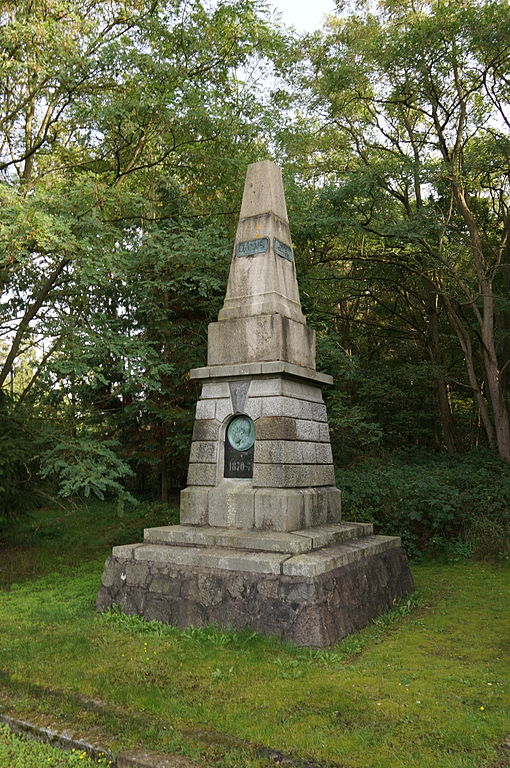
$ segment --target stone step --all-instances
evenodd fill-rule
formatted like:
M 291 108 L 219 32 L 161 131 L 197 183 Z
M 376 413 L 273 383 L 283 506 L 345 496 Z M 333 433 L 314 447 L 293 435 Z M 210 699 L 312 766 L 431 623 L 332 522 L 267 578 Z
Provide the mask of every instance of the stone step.
M 256 530 L 229 529 L 220 527 L 203 527 L 184 525 L 167 526 L 145 529 L 144 534 L 144 542 L 154 544 L 165 544 L 174 546 L 201 547 L 214 547 L 238 549 L 242 550 L 296 554 L 308 552 L 332 544 L 338 544 L 372 534 L 373 528 L 372 524 L 344 522 L 339 524 L 332 524 L 289 532 L 279 532 Z
M 333 545 L 308 553 L 296 555 L 285 561 L 282 565 L 282 574 L 295 577 L 313 577 L 345 565 L 359 561 L 391 549 L 401 547 L 400 537 L 394 537 L 378 535 L 371 535 L 339 545 Z
M 309 578 L 370 557 L 390 549 L 400 547 L 400 537 L 370 535 L 341 544 L 334 544 L 321 549 L 300 554 L 260 551 L 247 551 L 218 547 L 200 547 L 176 546 L 168 544 L 151 544 L 147 543 L 115 547 L 112 553 L 115 558 L 187 567 L 202 567 L 222 570 L 292 576 Z
M 112 553 L 114 557 L 123 557 L 132 558 L 136 561 L 148 561 L 164 565 L 191 567 L 202 567 L 230 571 L 240 571 L 254 573 L 281 574 L 282 563 L 292 555 L 287 554 L 268 552 L 250 552 L 228 548 L 212 547 L 198 547 L 176 546 L 165 544 L 142 544 L 113 548 Z M 127 549 L 132 549 L 132 554 L 127 554 Z

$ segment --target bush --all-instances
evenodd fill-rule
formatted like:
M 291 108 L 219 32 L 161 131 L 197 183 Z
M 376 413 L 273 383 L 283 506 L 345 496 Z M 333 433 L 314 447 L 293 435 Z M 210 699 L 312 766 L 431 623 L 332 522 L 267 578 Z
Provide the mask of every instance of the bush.
M 410 450 L 397 452 L 380 458 L 367 458 L 357 465 L 337 471 L 337 481 L 343 495 L 343 514 L 345 519 L 370 521 L 376 524 L 378 533 L 401 536 L 403 544 L 410 556 L 414 558 L 439 551 L 455 556 L 472 555 L 483 558 L 508 557 L 510 550 L 510 466 L 487 451 L 477 451 L 461 458 Z
M 9 412 L 7 399 L 0 396 L 0 529 L 10 521 L 34 506 L 38 498 L 38 482 L 36 477 L 37 453 L 28 422 L 23 413 L 15 415 Z

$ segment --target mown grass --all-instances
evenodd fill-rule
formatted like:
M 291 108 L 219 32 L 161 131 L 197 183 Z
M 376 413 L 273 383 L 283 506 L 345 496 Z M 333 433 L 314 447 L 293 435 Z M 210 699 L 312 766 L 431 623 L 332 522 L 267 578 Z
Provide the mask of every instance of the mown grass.
M 354 768 L 501 768 L 510 764 L 501 745 L 510 732 L 510 619 L 507 602 L 510 595 L 510 567 L 464 561 L 456 564 L 428 563 L 414 566 L 417 595 L 374 623 L 330 649 L 319 651 L 292 647 L 271 638 L 210 628 L 181 630 L 113 612 L 98 616 L 93 609 L 103 563 L 102 556 L 14 586 L 0 596 L 0 705 L 12 714 L 55 727 L 67 727 L 114 750 L 142 744 L 147 748 L 179 752 L 204 765 L 244 768 L 274 764 L 261 747 L 282 751 L 293 758 Z

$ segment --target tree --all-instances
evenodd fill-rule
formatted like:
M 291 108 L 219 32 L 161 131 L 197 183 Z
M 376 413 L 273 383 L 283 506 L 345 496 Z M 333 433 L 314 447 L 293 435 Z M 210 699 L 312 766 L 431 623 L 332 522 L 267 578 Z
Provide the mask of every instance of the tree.
M 266 24 L 261 7 L 251 0 L 231 0 L 211 9 L 199 0 L 108 2 L 104 0 L 24 0 L 5 4 L 0 15 L 0 45 L 4 53 L 0 110 L 0 286 L 0 333 L 7 346 L 0 368 L 0 387 L 6 389 L 13 374 L 32 349 L 32 375 L 8 403 L 10 409 L 30 405 L 59 427 L 46 445 L 45 473 L 65 472 L 66 456 L 81 455 L 92 438 L 110 447 L 127 442 L 125 427 L 146 421 L 149 402 L 161 425 L 169 415 L 165 390 L 174 376 L 182 399 L 190 388 L 179 367 L 190 360 L 180 338 L 190 302 L 182 295 L 193 290 L 199 313 L 215 291 L 216 275 L 206 277 L 207 267 L 224 260 L 223 225 L 211 251 L 210 216 L 228 221 L 236 169 L 261 151 L 260 124 L 267 111 L 252 82 L 240 80 L 240 69 L 273 54 L 281 37 Z M 103 453 L 105 473 L 114 482 L 128 470 Z M 160 454 L 163 465 L 173 442 L 165 435 Z M 195 278 L 189 271 L 200 262 Z M 92 490 L 102 491 L 100 481 Z
M 509 202 L 509 117 L 510 32 L 508 3 L 471 0 L 459 4 L 448 0 L 393 2 L 379 2 L 374 12 L 335 18 L 324 36 L 311 41 L 308 51 L 313 68 L 307 80 L 314 113 L 323 115 L 316 127 L 322 131 L 314 167 L 322 177 L 323 193 L 348 228 L 366 236 L 355 241 L 346 259 L 384 264 L 383 282 L 391 274 L 395 298 L 408 304 L 407 321 L 417 323 L 437 377 L 436 388 L 446 445 L 455 449 L 442 342 L 445 321 L 455 336 L 465 363 L 465 379 L 477 404 L 488 441 L 504 460 L 510 461 L 510 429 L 506 399 L 510 333 L 508 292 L 510 215 Z M 413 283 L 402 277 L 407 272 Z

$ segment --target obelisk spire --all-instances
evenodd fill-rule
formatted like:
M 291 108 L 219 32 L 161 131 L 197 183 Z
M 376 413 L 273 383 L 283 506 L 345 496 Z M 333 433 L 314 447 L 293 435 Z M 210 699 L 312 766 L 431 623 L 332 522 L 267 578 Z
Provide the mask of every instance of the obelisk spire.
M 247 172 L 240 215 L 224 305 L 218 316 L 219 321 L 249 316 L 278 314 L 304 324 L 306 320 L 302 314 L 281 171 L 271 160 L 265 160 L 249 165 Z

